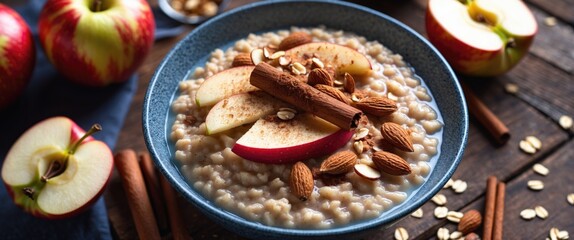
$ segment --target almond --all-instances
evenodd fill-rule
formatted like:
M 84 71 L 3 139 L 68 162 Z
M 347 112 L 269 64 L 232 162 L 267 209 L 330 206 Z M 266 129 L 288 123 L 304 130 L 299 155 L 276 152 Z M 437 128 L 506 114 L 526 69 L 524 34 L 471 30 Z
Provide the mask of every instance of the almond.
M 381 133 L 384 139 L 392 145 L 397 148 L 403 151 L 412 152 L 414 151 L 413 145 L 408 131 L 402 127 L 398 124 L 391 122 L 387 122 L 382 124 L 381 129 Z
M 402 175 L 406 175 L 412 173 L 409 164 L 403 159 L 399 156 L 389 152 L 378 151 L 372 154 L 372 160 L 377 168 L 377 169 L 388 174 L 397 176 Z
M 312 37 L 310 34 L 302 32 L 294 32 L 281 41 L 278 47 L 279 50 L 287 50 L 300 45 L 312 42 Z
M 350 93 L 354 93 L 355 89 L 355 81 L 352 75 L 348 73 L 345 73 L 344 76 L 344 85 L 343 87 L 346 92 Z
M 381 117 L 389 115 L 396 111 L 398 109 L 395 101 L 389 99 L 384 97 L 371 97 L 367 98 L 362 98 L 359 102 L 355 103 L 357 108 L 358 108 L 366 113 Z
M 478 228 L 481 224 L 482 222 L 482 218 L 481 213 L 476 210 L 468 210 L 463 216 L 460 220 L 459 224 L 458 225 L 458 231 L 462 232 L 465 235 L 472 232 Z
M 234 67 L 243 66 L 254 65 L 251 59 L 250 53 L 240 53 L 233 59 L 232 66 Z
M 314 68 L 309 74 L 307 83 L 312 86 L 316 85 L 317 84 L 321 84 L 329 86 L 333 86 L 333 78 L 325 69 L 319 68 Z
M 356 163 L 357 159 L 357 155 L 350 151 L 342 151 L 336 153 L 323 161 L 320 167 L 320 172 L 330 174 L 342 174 L 351 171 Z
M 351 103 L 351 99 L 344 94 L 344 93 L 337 89 L 333 87 L 326 85 L 320 84 L 316 84 L 314 87 L 320 91 L 338 100 L 347 104 L 349 104 Z
M 298 162 L 293 165 L 291 171 L 289 181 L 290 187 L 292 192 L 296 196 L 302 201 L 306 201 L 310 197 L 314 187 L 313 175 L 310 169 L 302 162 Z

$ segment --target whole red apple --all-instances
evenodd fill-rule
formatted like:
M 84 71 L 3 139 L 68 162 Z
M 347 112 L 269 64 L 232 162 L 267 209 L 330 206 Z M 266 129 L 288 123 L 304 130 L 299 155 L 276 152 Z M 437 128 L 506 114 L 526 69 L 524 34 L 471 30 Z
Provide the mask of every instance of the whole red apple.
M 514 67 L 528 52 L 530 46 L 537 32 L 537 23 L 528 7 L 520 0 L 474 0 L 470 1 L 448 0 L 429 0 L 426 16 L 426 30 L 429 39 L 442 54 L 453 68 L 460 73 L 473 76 L 494 76 L 502 74 Z
M 93 204 L 103 192 L 112 172 L 113 166 L 113 156 L 109 147 L 103 142 L 94 139 L 90 135 L 100 130 L 100 126 L 96 124 L 87 133 L 83 130 L 70 119 L 65 117 L 53 117 L 37 123 L 28 130 L 16 141 L 7 154 L 2 167 L 2 178 L 15 204 L 34 216 L 52 219 L 56 219 L 68 217 L 78 214 Z
M 35 48 L 33 39 L 29 27 L 19 14 L 12 9 L 0 3 L 0 95 L 0 109 L 5 107 L 12 103 L 24 90 L 29 80 L 34 68 L 35 60 Z
M 155 25 L 153 14 L 146 0 L 95 0 L 91 1 L 79 0 L 48 0 L 42 9 L 39 20 L 39 35 L 42 46 L 47 56 L 59 71 L 71 81 L 88 86 L 102 86 L 125 81 L 134 73 L 144 60 L 153 44 Z

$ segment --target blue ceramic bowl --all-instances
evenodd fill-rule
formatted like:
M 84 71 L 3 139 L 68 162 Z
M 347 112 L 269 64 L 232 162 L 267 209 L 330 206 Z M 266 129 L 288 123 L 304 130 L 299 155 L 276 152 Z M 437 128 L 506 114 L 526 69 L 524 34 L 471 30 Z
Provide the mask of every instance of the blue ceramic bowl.
M 384 229 L 415 210 L 437 193 L 452 175 L 461 159 L 467 138 L 468 118 L 463 95 L 455 75 L 445 60 L 431 44 L 418 34 L 403 24 L 379 12 L 357 5 L 340 1 L 300 1 L 264 1 L 238 8 L 218 16 L 198 27 L 174 47 L 159 66 L 150 82 L 144 103 L 143 116 L 143 128 L 147 146 L 152 155 L 156 165 L 174 187 L 189 201 L 211 219 L 237 234 L 251 238 L 268 239 L 329 239 L 356 238 L 371 231 Z M 173 143 L 169 139 L 169 133 L 174 118 L 169 106 L 177 92 L 178 83 L 183 80 L 193 67 L 202 65 L 212 50 L 225 46 L 252 33 L 282 29 L 287 29 L 291 26 L 304 26 L 313 27 L 319 25 L 354 32 L 365 37 L 369 40 L 376 40 L 395 52 L 403 56 L 406 61 L 411 64 L 433 94 L 444 121 L 443 140 L 438 155 L 433 160 L 431 173 L 420 187 L 409 195 L 408 199 L 399 205 L 387 211 L 377 218 L 330 229 L 318 230 L 289 229 L 266 226 L 256 222 L 246 220 L 220 208 L 204 197 L 191 186 L 179 170 L 179 165 L 173 157 Z

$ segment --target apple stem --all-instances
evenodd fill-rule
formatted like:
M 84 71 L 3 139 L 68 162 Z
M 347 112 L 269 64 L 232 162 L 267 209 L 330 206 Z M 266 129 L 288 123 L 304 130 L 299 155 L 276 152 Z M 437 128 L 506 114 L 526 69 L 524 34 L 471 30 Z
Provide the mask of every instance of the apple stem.
M 97 132 L 102 130 L 102 129 L 101 125 L 97 124 L 94 124 L 80 139 L 75 142 L 74 143 L 70 148 L 68 152 L 70 154 L 74 154 L 76 150 L 83 141 L 84 139 L 93 134 Z
M 93 6 L 92 7 L 94 12 L 100 12 L 102 7 L 102 2 L 103 4 L 102 0 L 96 0 L 93 2 Z
M 34 189 L 29 187 L 26 187 L 22 189 L 23 193 L 32 200 L 34 200 L 34 195 L 35 191 Z
M 507 41 L 506 46 L 509 48 L 515 48 L 516 46 L 516 42 L 514 38 L 509 38 Z

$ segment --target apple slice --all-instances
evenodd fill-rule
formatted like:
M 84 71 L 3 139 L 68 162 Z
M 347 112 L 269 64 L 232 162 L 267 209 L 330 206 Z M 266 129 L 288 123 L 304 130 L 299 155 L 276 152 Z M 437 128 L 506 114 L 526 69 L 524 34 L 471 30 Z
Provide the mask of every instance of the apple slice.
M 516 65 L 527 52 L 537 31 L 537 23 L 528 7 L 520 0 L 476 0 L 463 2 L 456 0 L 430 0 L 428 5 L 426 19 L 426 28 L 429 39 L 447 59 L 454 69 L 463 74 L 478 76 L 494 76 L 504 73 Z
M 113 166 L 113 156 L 111 151 L 105 143 L 93 139 L 90 135 L 100 129 L 96 125 L 86 133 L 71 120 L 64 117 L 55 117 L 43 121 L 35 125 L 27 131 L 17 140 L 8 153 L 2 167 L 2 178 L 15 203 L 34 216 L 49 218 L 62 218 L 75 215 L 93 204 L 102 193 L 111 174 Z
M 340 73 L 348 73 L 354 75 L 365 75 L 369 73 L 371 69 L 371 63 L 366 57 L 366 56 L 348 47 L 336 44 L 324 42 L 317 42 L 313 43 L 310 43 L 297 46 L 286 51 L 286 55 L 296 62 L 302 62 L 305 58 L 306 55 L 314 55 L 326 65 L 330 65 Z
M 207 130 L 207 134 L 215 134 L 244 124 L 256 122 L 260 118 L 274 113 L 282 107 L 291 107 L 286 103 L 277 99 L 266 93 L 261 91 L 236 94 L 222 100 L 212 107 L 207 116 L 205 121 Z
M 250 75 L 254 68 L 254 66 L 239 66 L 241 67 L 236 67 L 225 70 L 213 75 L 205 80 L 200 86 L 196 93 L 195 101 L 201 107 L 210 106 L 225 98 L 235 94 L 258 90 L 259 89 L 249 84 Z
M 264 118 L 259 120 L 238 140 L 232 149 L 234 153 L 244 158 L 252 161 L 264 163 L 279 164 L 290 163 L 294 162 L 322 156 L 333 152 L 347 144 L 355 131 L 343 130 L 328 122 L 322 119 L 307 113 L 297 115 L 291 120 L 287 121 L 267 119 Z

